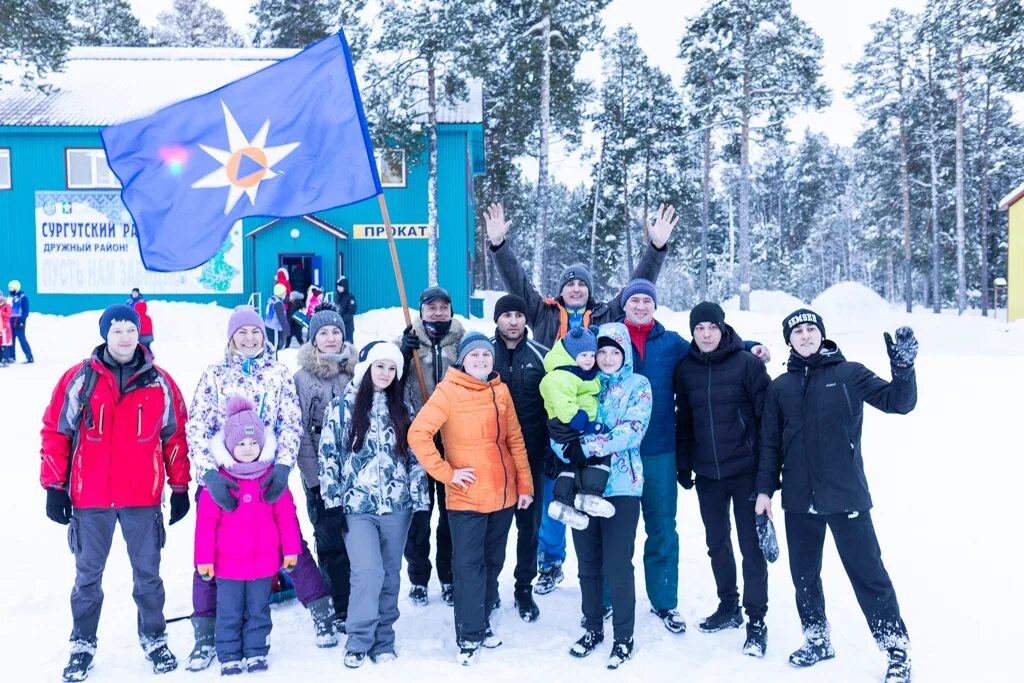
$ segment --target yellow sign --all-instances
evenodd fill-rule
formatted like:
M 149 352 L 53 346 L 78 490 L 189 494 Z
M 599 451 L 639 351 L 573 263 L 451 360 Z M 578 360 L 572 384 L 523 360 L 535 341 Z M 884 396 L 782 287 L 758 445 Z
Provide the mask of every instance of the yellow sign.
M 393 234 L 395 239 L 426 239 L 428 236 L 428 225 L 424 224 L 405 224 L 401 225 L 393 224 L 392 226 Z M 354 224 L 352 227 L 352 234 L 355 239 L 387 239 L 385 228 L 384 224 Z

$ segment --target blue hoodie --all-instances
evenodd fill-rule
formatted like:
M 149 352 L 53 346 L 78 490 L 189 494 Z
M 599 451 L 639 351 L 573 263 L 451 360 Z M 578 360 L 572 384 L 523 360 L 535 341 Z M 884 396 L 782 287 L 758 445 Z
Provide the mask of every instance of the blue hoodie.
M 627 329 L 622 323 L 607 323 L 600 326 L 598 338 L 607 337 L 615 341 L 624 350 L 624 364 L 619 370 L 611 374 L 600 373 L 601 387 L 598 420 L 612 428 L 607 433 L 582 437 L 581 442 L 587 457 L 611 456 L 611 470 L 604 496 L 641 496 L 643 488 L 643 471 L 640 453 L 640 446 L 649 425 L 652 409 L 652 389 L 648 379 L 633 372 L 633 349 Z

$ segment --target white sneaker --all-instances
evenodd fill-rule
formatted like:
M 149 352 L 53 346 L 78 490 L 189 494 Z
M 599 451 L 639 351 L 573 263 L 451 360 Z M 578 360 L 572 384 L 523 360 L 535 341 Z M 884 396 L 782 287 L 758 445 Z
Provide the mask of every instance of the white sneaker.
M 578 530 L 583 530 L 587 528 L 589 524 L 589 519 L 587 515 L 574 508 L 557 501 L 552 501 L 549 505 L 548 510 L 548 514 L 552 519 L 560 522 L 571 528 Z
M 462 666 L 469 666 L 473 664 L 478 660 L 480 652 L 480 643 L 470 642 L 464 642 L 459 645 L 460 649 L 456 659 Z
M 587 514 L 595 517 L 610 518 L 615 514 L 615 509 L 613 505 L 603 497 L 591 494 L 577 494 L 574 500 L 575 508 Z

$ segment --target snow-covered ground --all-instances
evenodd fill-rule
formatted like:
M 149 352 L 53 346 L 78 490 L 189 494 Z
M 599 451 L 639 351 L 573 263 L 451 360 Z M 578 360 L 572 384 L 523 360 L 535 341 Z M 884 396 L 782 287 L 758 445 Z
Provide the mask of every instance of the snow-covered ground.
M 1024 468 L 1013 422 L 1020 418 L 1019 393 L 1024 384 L 1024 323 L 1009 325 L 976 315 L 904 313 L 860 286 L 842 283 L 812 302 L 845 354 L 888 376 L 882 331 L 911 323 L 920 340 L 918 408 L 909 416 L 886 416 L 867 408 L 864 448 L 878 534 L 912 639 L 916 681 L 1018 681 L 1019 645 L 1024 635 L 1017 594 L 1020 491 Z M 271 670 L 262 681 L 317 681 L 336 676 L 381 683 L 444 679 L 451 681 L 572 679 L 593 674 L 608 680 L 725 680 L 876 681 L 882 679 L 885 657 L 876 649 L 830 541 L 827 546 L 823 575 L 837 659 L 798 673 L 786 664 L 787 654 L 802 642 L 782 538 L 782 558 L 770 568 L 769 648 L 763 662 L 740 655 L 743 630 L 711 635 L 699 633 L 695 624 L 716 607 L 716 596 L 694 492 L 681 491 L 678 522 L 681 543 L 680 609 L 691 627 L 685 636 L 672 635 L 651 615 L 643 587 L 643 530 L 639 531 L 635 559 L 638 598 L 635 658 L 616 673 L 603 670 L 607 647 L 585 661 L 570 659 L 566 649 L 580 633 L 577 568 L 570 548 L 565 581 L 553 594 L 536 597 L 543 614 L 536 624 L 521 623 L 511 604 L 513 547 L 502 576 L 502 607 L 497 629 L 506 643 L 468 670 L 455 664 L 452 612 L 438 601 L 436 578 L 428 608 L 414 608 L 401 597 L 397 663 L 342 672 L 342 648 L 319 650 L 314 645 L 309 614 L 294 602 L 275 607 Z M 37 362 L 0 370 L 5 487 L 0 503 L 0 541 L 6 560 L 0 570 L 2 679 L 12 681 L 54 681 L 66 661 L 70 616 L 68 598 L 75 575 L 63 528 L 46 519 L 38 476 L 39 427 L 43 409 L 60 374 L 99 342 L 96 311 L 65 317 L 33 314 L 28 331 Z M 157 361 L 172 373 L 189 400 L 203 368 L 223 352 L 228 309 L 154 300 L 149 307 L 155 324 Z M 104 581 L 106 598 L 95 668 L 89 680 L 123 683 L 149 680 L 152 675 L 136 643 L 130 569 L 120 537 L 116 537 Z M 727 319 L 743 337 L 760 340 L 772 349 L 771 375 L 782 373 L 787 352 L 781 338 L 781 318 L 799 302 L 779 292 L 754 292 L 752 313 L 727 305 Z M 162 571 L 167 586 L 167 617 L 189 615 L 194 512 L 169 530 Z M 371 312 L 356 318 L 357 343 L 396 336 L 404 326 L 400 309 Z M 168 626 L 171 648 L 183 659 L 192 645 L 191 627 L 185 620 Z M 670 328 L 686 332 L 687 313 L 660 309 L 657 317 Z M 161 680 L 207 681 L 219 678 L 216 667 L 197 675 L 180 670 Z M 489 319 L 466 321 L 471 329 L 493 332 Z M 282 360 L 294 366 L 296 350 L 284 351 Z M 301 501 L 297 476 L 291 483 Z

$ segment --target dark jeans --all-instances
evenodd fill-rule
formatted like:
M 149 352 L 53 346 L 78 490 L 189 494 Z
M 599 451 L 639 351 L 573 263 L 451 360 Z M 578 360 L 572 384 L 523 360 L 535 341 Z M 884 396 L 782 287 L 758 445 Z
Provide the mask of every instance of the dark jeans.
M 785 523 L 791 573 L 795 589 L 798 611 L 805 634 L 827 633 L 828 627 L 825 612 L 825 602 L 820 576 L 826 526 L 831 530 L 839 556 L 850 580 L 859 604 L 878 646 L 882 649 L 909 646 L 908 634 L 902 619 L 892 583 L 882 562 L 880 550 L 869 511 L 823 515 L 785 512 Z
M 607 581 L 613 610 L 614 639 L 631 639 L 634 633 L 636 593 L 633 562 L 634 547 L 640 512 L 640 498 L 631 496 L 614 496 L 606 499 L 615 507 L 615 514 L 609 518 L 591 518 L 588 527 L 583 530 L 573 530 L 573 539 L 577 557 L 585 629 L 603 632 L 603 578 Z
M 343 538 L 334 538 L 325 525 L 321 523 L 324 515 L 323 499 L 315 496 L 304 486 L 308 514 L 314 529 L 314 537 L 317 560 L 322 577 L 331 595 L 335 613 L 340 616 L 347 615 L 350 593 L 350 561 Z
M 432 479 L 428 479 L 428 490 L 430 494 L 431 506 L 429 510 L 414 513 L 404 553 L 408 565 L 407 569 L 410 582 L 416 585 L 428 585 L 432 568 L 430 560 L 430 542 L 431 518 L 436 499 L 439 516 L 436 534 L 436 560 L 438 579 L 443 583 L 453 583 L 452 555 L 452 536 L 449 526 L 449 517 L 446 505 L 444 485 Z
M 754 510 L 755 473 L 750 473 L 718 480 L 697 475 L 695 482 L 701 515 L 705 530 L 706 542 L 720 602 L 731 605 L 739 605 L 736 565 L 733 550 L 729 509 L 731 503 L 742 557 L 743 587 L 743 605 L 750 621 L 762 620 L 767 612 L 768 589 L 768 566 L 758 542 Z
M 133 596 L 138 610 L 137 625 L 140 638 L 150 640 L 164 637 L 166 625 L 164 615 L 165 590 L 159 574 L 161 552 L 166 537 L 160 506 L 151 507 L 105 508 L 75 508 L 68 530 L 68 544 L 75 558 L 76 576 L 71 596 L 71 605 L 73 620 L 72 640 L 95 641 L 104 596 L 101 585 L 104 569 L 111 547 L 115 526 L 119 522 L 132 569 L 133 579 Z
M 539 539 L 539 534 L 543 505 L 543 463 L 530 463 L 531 472 L 534 486 L 534 499 L 530 506 L 525 509 L 516 509 L 514 514 L 517 531 L 517 559 L 514 573 L 516 590 L 530 588 L 537 575 L 537 563 Z
M 269 637 L 272 627 L 270 604 L 271 577 L 243 581 L 220 578 L 216 601 L 217 613 L 215 625 L 215 645 L 218 661 L 224 663 L 257 656 L 266 656 L 269 651 Z
M 504 564 L 508 535 L 513 517 L 513 506 L 496 512 L 482 513 L 470 511 L 450 511 L 448 517 L 451 528 L 454 551 L 453 565 L 455 577 L 454 588 L 454 609 L 457 642 L 482 642 L 489 625 L 489 608 L 498 599 L 498 577 Z
M 11 322 L 14 339 L 18 341 L 27 360 L 31 361 L 34 360 L 33 354 L 26 337 L 26 327 L 25 323 L 17 324 L 13 318 Z

